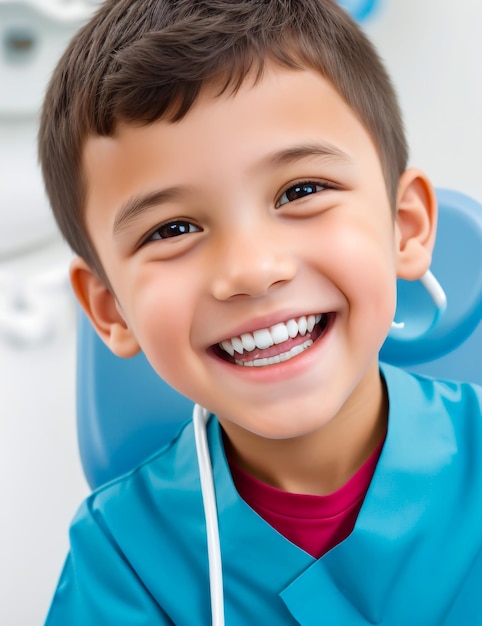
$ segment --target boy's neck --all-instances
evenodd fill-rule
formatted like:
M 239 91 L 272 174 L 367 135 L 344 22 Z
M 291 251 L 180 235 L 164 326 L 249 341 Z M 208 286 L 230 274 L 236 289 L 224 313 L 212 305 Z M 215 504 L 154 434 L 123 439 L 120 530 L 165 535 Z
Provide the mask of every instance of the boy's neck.
M 226 454 L 236 464 L 259 480 L 277 488 L 290 492 L 317 495 L 326 495 L 335 491 L 346 483 L 371 455 L 385 435 L 387 427 L 388 401 L 385 386 L 377 371 L 379 383 L 374 391 L 372 384 L 370 394 L 360 394 L 356 406 L 347 406 L 328 424 L 317 431 L 298 438 L 283 440 L 266 439 L 230 424 L 223 424 Z

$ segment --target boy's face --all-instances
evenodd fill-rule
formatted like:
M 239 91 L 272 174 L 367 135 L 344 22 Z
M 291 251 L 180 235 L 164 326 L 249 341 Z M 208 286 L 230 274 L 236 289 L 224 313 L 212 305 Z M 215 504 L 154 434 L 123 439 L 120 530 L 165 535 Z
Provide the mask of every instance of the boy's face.
M 112 349 L 125 357 L 133 351 L 133 337 L 163 380 L 217 414 L 220 419 L 267 438 L 287 438 L 305 434 L 358 407 L 368 412 L 381 395 L 377 356 L 394 316 L 399 234 L 391 212 L 378 155 L 367 131 L 329 83 L 314 72 L 269 68 L 257 86 L 247 81 L 235 96 L 214 97 L 215 91 L 205 90 L 191 112 L 179 123 L 158 122 L 145 127 L 121 126 L 113 138 L 91 137 L 83 154 L 87 193 L 86 213 L 87 227 L 116 295 L 116 306 L 106 307 L 111 320 L 118 310 L 129 329 L 104 335 Z M 228 354 L 243 343 L 243 354 Z

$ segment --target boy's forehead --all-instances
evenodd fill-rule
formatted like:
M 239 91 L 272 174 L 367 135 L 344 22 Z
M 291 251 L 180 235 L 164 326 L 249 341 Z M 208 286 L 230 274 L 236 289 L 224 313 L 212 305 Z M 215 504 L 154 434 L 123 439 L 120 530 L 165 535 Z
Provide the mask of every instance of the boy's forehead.
M 217 80 L 207 83 L 202 87 L 196 100 L 189 110 L 179 121 L 171 122 L 168 115 L 147 125 L 139 121 L 118 121 L 111 136 L 89 135 L 86 139 L 83 152 L 84 160 L 89 160 L 99 148 L 107 153 L 120 149 L 123 144 L 130 149 L 139 141 L 145 141 L 153 128 L 162 129 L 167 141 L 174 136 L 192 135 L 193 131 L 208 134 L 213 126 L 220 127 L 225 121 L 229 126 L 229 134 L 225 136 L 231 147 L 238 135 L 233 124 L 233 116 L 240 115 L 239 122 L 244 124 L 245 131 L 251 127 L 266 126 L 266 113 L 269 117 L 269 128 L 280 126 L 280 136 L 298 131 L 303 132 L 303 116 L 305 121 L 323 132 L 336 127 L 340 117 L 351 117 L 351 126 L 358 126 L 363 135 L 369 135 L 358 117 L 328 80 L 316 71 L 307 69 L 289 70 L 272 63 L 266 66 L 260 79 L 255 72 L 247 75 L 239 89 L 222 91 L 223 81 Z M 316 115 L 306 117 L 307 110 L 312 110 L 316 106 Z M 337 141 L 343 141 L 343 137 L 339 136 Z

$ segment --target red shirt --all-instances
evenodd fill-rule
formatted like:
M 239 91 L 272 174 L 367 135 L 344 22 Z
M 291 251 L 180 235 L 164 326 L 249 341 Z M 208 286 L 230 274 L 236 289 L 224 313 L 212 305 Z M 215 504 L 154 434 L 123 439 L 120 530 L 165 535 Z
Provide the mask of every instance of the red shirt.
M 336 492 L 323 496 L 297 494 L 286 492 L 268 485 L 256 479 L 242 469 L 230 463 L 232 477 L 239 494 L 252 509 L 281 534 L 293 543 L 314 557 L 319 558 L 347 537 L 353 529 L 359 512 L 373 475 L 383 446 L 383 439 L 371 456 L 359 470 Z

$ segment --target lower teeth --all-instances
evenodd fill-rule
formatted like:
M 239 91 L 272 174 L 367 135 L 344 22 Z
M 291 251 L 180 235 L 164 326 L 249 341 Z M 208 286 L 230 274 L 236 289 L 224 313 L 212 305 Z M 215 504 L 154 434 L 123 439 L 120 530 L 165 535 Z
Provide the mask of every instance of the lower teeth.
M 237 365 L 248 367 L 259 367 L 271 365 L 290 360 L 292 358 L 300 354 L 313 345 L 313 341 L 310 339 L 301 344 L 294 347 L 290 350 L 284 353 L 270 357 L 262 358 L 251 361 L 242 361 L 234 359 Z

